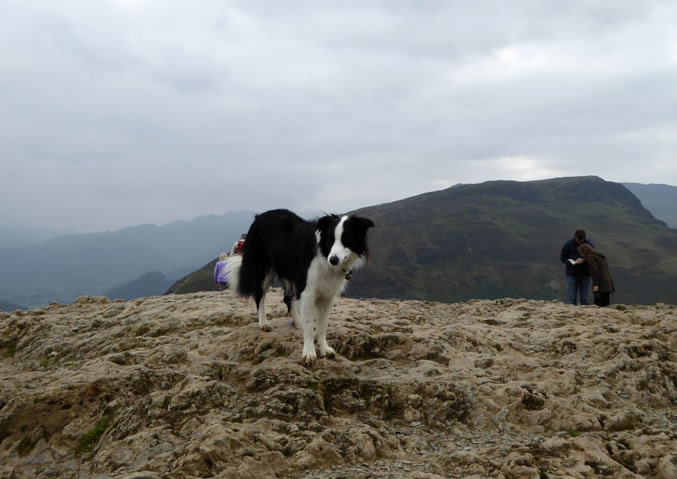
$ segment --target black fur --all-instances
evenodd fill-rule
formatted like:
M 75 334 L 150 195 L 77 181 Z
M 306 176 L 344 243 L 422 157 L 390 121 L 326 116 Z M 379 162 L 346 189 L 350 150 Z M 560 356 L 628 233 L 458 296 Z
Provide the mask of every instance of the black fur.
M 360 267 L 367 258 L 367 230 L 375 225 L 371 220 L 354 216 L 326 215 L 314 221 L 306 221 L 290 211 L 279 209 L 257 215 L 248 232 L 242 256 L 233 257 L 226 265 L 230 280 L 239 296 L 255 297 L 259 326 L 263 331 L 270 331 L 271 326 L 265 314 L 264 299 L 268 286 L 274 281 L 279 281 L 284 289 L 284 300 L 296 326 L 303 329 L 303 361 L 311 364 L 317 357 L 315 346 L 319 347 L 319 357 L 335 358 L 335 350 L 328 345 L 326 338 L 329 314 L 333 301 L 342 291 L 353 270 Z M 335 237 L 337 233 L 341 234 L 340 238 Z
M 334 232 L 341 219 L 338 215 L 326 215 L 314 221 L 307 221 L 287 209 L 277 209 L 258 214 L 248 231 L 244 248 L 238 288 L 238 294 L 247 297 L 254 297 L 257 305 L 265 294 L 266 280 L 272 277 L 280 280 L 285 288 L 285 302 L 290 309 L 292 298 L 298 299 L 306 287 L 307 273 L 311 262 L 318 252 L 318 247 L 323 256 L 327 258 L 335 240 Z M 367 229 L 375 225 L 370 219 L 351 216 L 344 224 L 344 231 L 340 241 L 358 255 L 365 257 L 368 253 L 367 240 Z M 320 231 L 320 242 L 318 246 L 315 231 Z

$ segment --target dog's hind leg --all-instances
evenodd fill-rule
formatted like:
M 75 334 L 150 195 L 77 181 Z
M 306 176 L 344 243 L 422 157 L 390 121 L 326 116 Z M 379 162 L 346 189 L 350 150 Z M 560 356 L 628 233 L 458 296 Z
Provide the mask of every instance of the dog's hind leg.
M 295 293 L 295 285 L 291 282 L 287 280 L 282 280 L 283 292 L 283 301 L 287 308 L 288 314 L 292 318 L 294 327 L 298 328 L 302 328 L 299 318 L 298 305 L 299 301 Z
M 291 305 L 290 310 L 290 314 L 292 318 L 293 324 L 295 328 L 299 329 L 303 328 L 303 324 L 301 318 L 300 306 L 301 302 L 300 300 L 293 299 Z
M 257 309 L 259 326 L 261 330 L 266 331 L 270 331 L 272 328 L 269 320 L 267 319 L 265 311 L 265 293 L 263 288 L 259 288 L 255 295 L 255 300 Z
M 326 299 L 322 298 L 317 300 L 316 304 L 317 316 L 317 337 L 319 349 L 319 356 L 322 357 L 326 356 L 331 359 L 335 359 L 335 350 L 328 345 L 326 341 L 326 335 L 328 327 L 329 312 L 333 303 L 333 299 Z
M 288 313 L 291 317 L 292 314 L 292 308 L 293 296 L 288 294 L 284 294 L 283 301 L 287 308 L 288 312 Z

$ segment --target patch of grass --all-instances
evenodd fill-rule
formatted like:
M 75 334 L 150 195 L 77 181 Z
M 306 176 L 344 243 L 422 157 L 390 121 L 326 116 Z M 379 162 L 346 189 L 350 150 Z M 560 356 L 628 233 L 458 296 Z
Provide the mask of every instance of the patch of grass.
M 30 453 L 33 449 L 36 443 L 37 442 L 26 437 L 24 437 L 20 442 L 17 448 L 20 457 L 24 457 Z
M 12 357 L 16 354 L 17 348 L 16 344 L 11 344 L 6 347 L 2 353 L 2 356 L 7 358 L 11 358 Z
M 580 434 L 580 432 L 576 431 L 570 431 L 569 433 L 570 437 L 575 438 L 579 436 Z
M 102 436 L 109 426 L 108 420 L 104 419 L 100 420 L 93 429 L 87 433 L 80 439 L 78 447 L 76 451 L 76 455 L 83 455 L 89 453 L 94 447 L 100 438 Z

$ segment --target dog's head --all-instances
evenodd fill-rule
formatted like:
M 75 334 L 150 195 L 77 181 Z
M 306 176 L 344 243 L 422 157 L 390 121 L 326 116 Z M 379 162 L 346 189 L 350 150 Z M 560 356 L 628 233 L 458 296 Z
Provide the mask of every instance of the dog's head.
M 347 272 L 361 265 L 366 259 L 368 254 L 367 237 L 368 228 L 374 227 L 373 221 L 369 219 L 352 215 L 347 215 L 340 217 L 336 215 L 327 215 L 318 220 L 317 234 L 319 247 L 323 256 L 327 258 L 328 264 L 332 267 L 339 268 Z

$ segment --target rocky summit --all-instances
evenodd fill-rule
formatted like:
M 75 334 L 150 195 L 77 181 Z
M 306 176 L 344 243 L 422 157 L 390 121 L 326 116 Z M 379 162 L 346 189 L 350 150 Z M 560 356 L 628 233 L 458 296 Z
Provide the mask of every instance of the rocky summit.
M 266 298 L 273 331 L 259 331 L 253 303 L 217 292 L 145 298 L 126 302 L 84 296 L 72 304 L 0 314 L 0 478 L 231 478 L 236 479 L 499 478 L 677 478 L 677 307 L 661 304 L 650 306 L 573 307 L 561 303 L 515 299 L 479 300 L 453 304 L 411 301 L 338 299 L 331 312 L 328 340 L 338 353 L 336 359 L 320 359 L 308 367 L 302 363 L 302 332 L 293 328 L 278 290 Z

